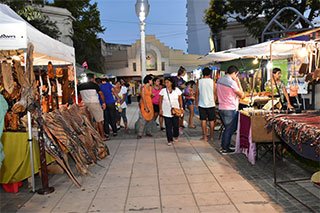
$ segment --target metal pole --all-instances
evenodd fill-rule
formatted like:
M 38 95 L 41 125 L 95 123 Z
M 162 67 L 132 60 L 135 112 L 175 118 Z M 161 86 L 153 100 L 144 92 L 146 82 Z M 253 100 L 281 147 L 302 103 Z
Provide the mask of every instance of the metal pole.
M 276 148 L 274 131 L 274 125 L 272 125 L 272 135 L 273 153 L 273 168 L 274 182 L 276 185 L 277 181 L 276 166 Z M 271 83 L 271 87 L 272 103 L 272 116 L 274 119 L 274 87 L 273 83 L 277 83 L 275 82 L 273 82 L 273 74 L 272 67 L 269 66 L 270 71 L 269 69 L 268 71 L 270 72 Z M 272 65 L 272 46 L 273 42 L 271 42 L 270 45 L 270 61 L 269 61 Z
M 77 82 L 77 76 L 76 69 L 76 65 L 75 61 L 73 65 L 74 67 L 74 88 L 75 86 L 74 90 L 76 102 L 77 106 L 78 104 L 78 97 Z
M 142 82 L 143 80 L 146 75 L 146 56 L 145 39 L 145 22 L 143 21 L 140 22 L 141 39 L 141 66 Z
M 32 131 L 32 119 L 30 111 L 27 112 L 28 124 L 28 140 L 30 153 L 30 157 L 31 175 L 31 180 L 32 192 L 35 192 L 35 178 L 34 174 L 35 174 L 34 170 L 34 166 L 33 149 Z M 26 73 L 27 65 L 27 53 L 24 53 L 24 58 L 25 64 L 24 68 Z M 29 76 L 28 76 L 29 78 L 31 77 Z
M 30 153 L 30 157 L 31 171 L 32 173 L 31 178 L 32 192 L 33 192 L 37 191 L 35 189 L 35 183 L 34 170 L 33 153 L 33 147 L 32 132 L 31 115 L 30 111 L 27 112 L 28 124 L 28 138 Z

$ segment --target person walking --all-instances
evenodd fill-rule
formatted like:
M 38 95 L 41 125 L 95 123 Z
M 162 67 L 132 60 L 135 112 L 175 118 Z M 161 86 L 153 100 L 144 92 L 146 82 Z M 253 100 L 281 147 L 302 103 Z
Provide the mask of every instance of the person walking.
M 188 124 L 188 128 L 195 129 L 196 127 L 193 122 L 194 116 L 194 112 L 195 96 L 195 92 L 193 86 L 194 88 L 195 82 L 193 81 L 189 81 L 186 83 L 186 87 L 183 94 L 184 95 L 185 103 L 186 108 L 189 110 L 189 117 Z
M 165 77 L 165 88 L 163 88 L 160 92 L 160 97 L 159 101 L 160 113 L 164 118 L 166 131 L 166 135 L 168 144 L 168 146 L 171 146 L 173 142 L 178 142 L 179 132 L 179 117 L 173 115 L 172 112 L 172 108 L 177 108 L 181 110 L 183 110 L 183 108 L 182 93 L 180 89 L 175 86 L 174 81 L 171 77 L 167 77 L 166 79 Z
M 118 112 L 118 116 L 117 123 L 120 127 L 121 119 L 122 118 L 124 125 L 125 130 L 127 131 L 128 129 L 126 111 L 127 106 L 126 101 L 127 91 L 127 87 L 123 85 L 122 85 L 121 81 L 117 81 L 115 84 L 114 90 L 114 94 L 116 98 L 116 104 Z
M 173 77 L 173 80 L 176 88 L 179 88 L 182 93 L 186 87 L 186 80 L 185 82 L 184 77 L 186 74 L 186 69 L 182 66 L 180 66 L 178 70 L 177 76 Z M 183 116 L 179 118 L 179 126 L 182 128 L 184 128 L 184 118 Z M 181 134 L 183 133 L 182 129 L 180 130 Z M 182 100 L 184 104 L 184 100 L 182 96 Z
M 153 121 L 154 116 L 154 112 L 152 100 L 152 79 L 153 79 L 151 75 L 147 75 L 143 80 L 143 87 L 141 88 L 141 92 L 140 96 L 141 98 L 139 104 L 141 114 L 139 116 L 139 125 L 137 139 L 141 139 L 144 132 L 145 130 L 146 132 L 146 136 L 152 137 L 151 128 L 151 124 Z
M 106 108 L 104 111 L 104 130 L 107 138 L 109 137 L 110 133 L 110 127 L 112 128 L 113 136 L 117 136 L 117 129 L 116 125 L 117 113 L 115 103 L 116 102 L 113 93 L 113 86 L 109 81 L 106 75 L 101 78 L 101 82 L 100 89 L 105 97 L 106 107 Z
M 213 140 L 214 131 L 215 119 L 215 109 L 216 103 L 215 105 L 216 93 L 216 88 L 214 80 L 211 78 L 212 72 L 211 68 L 205 67 L 202 72 L 203 76 L 204 77 L 197 82 L 196 97 L 196 106 L 198 107 L 200 120 L 201 120 L 202 133 L 202 137 L 201 140 L 208 141 Z M 207 137 L 208 133 L 207 132 L 207 120 L 209 123 L 210 129 L 209 140 Z
M 238 114 L 239 98 L 243 98 L 244 95 L 238 75 L 239 71 L 237 67 L 232 65 L 233 66 L 229 66 L 226 72 L 226 75 L 220 78 L 217 82 L 217 90 L 219 105 L 219 112 L 222 120 L 224 124 L 225 128 L 222 134 L 221 145 L 221 154 L 227 154 L 234 153 L 234 150 L 230 148 L 231 140 L 232 136 L 237 128 L 238 118 Z
M 105 136 L 104 129 L 104 123 L 103 125 L 104 119 L 103 110 L 106 109 L 106 105 L 105 98 L 99 86 L 95 83 L 94 76 L 93 74 L 87 74 L 88 82 L 82 83 L 78 85 L 78 90 L 81 96 L 82 100 L 84 104 L 88 109 L 97 124 L 98 131 L 103 140 L 108 140 Z M 100 96 L 100 99 L 102 103 L 102 109 L 100 103 L 98 96 Z
M 160 96 L 159 94 L 162 88 L 161 83 L 159 78 L 155 77 L 153 80 L 152 96 L 152 100 L 154 111 L 154 118 L 153 118 L 156 123 L 157 118 L 159 117 L 159 122 L 161 132 L 163 129 L 164 131 L 163 122 L 163 117 L 160 115 L 159 114 L 159 102 Z

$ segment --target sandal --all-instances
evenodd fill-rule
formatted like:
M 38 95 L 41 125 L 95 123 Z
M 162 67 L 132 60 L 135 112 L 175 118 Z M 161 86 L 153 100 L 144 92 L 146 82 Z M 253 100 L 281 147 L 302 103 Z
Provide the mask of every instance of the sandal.
M 188 128 L 192 129 L 196 129 L 196 126 L 188 126 Z
M 207 142 L 208 140 L 208 138 L 206 137 L 201 137 L 200 140 Z

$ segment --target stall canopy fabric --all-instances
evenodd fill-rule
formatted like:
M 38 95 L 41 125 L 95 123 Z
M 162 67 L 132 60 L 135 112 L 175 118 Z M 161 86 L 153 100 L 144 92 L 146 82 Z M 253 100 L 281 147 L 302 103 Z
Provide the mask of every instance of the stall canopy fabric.
M 220 52 L 210 53 L 199 60 L 206 59 L 210 59 L 214 62 L 220 62 L 246 58 L 253 58 L 266 59 L 270 57 L 270 46 L 273 41 L 270 41 L 242 48 L 235 48 Z M 302 45 L 306 43 L 306 41 L 287 40 L 285 41 L 277 42 L 272 44 L 272 55 L 273 59 L 282 59 L 287 58 L 293 55 L 297 50 L 301 48 Z
M 74 48 L 64 44 L 46 35 L 39 31 L 27 22 L 14 12 L 11 8 L 4 4 L 0 4 L 0 51 L 21 50 L 27 50 L 27 43 L 30 42 L 34 45 L 34 65 L 46 65 L 50 61 L 55 65 L 71 64 L 75 64 L 75 53 Z

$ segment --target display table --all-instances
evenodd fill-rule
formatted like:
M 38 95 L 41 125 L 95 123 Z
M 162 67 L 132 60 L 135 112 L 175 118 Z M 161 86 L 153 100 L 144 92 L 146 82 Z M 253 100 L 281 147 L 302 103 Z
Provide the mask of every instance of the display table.
M 239 115 L 237 132 L 236 141 L 236 146 L 235 153 L 242 153 L 247 156 L 248 160 L 251 164 L 255 164 L 256 158 L 256 143 L 272 143 L 272 134 L 276 133 L 268 133 L 265 127 L 266 122 L 263 115 L 250 115 L 248 112 L 240 111 Z M 280 142 L 280 139 L 274 134 L 275 142 Z
M 2 166 L 0 172 L 0 184 L 7 183 L 13 183 L 21 181 L 31 176 L 30 153 L 28 138 L 28 132 L 4 132 L 1 140 L 3 144 L 3 148 L 5 155 L 4 161 L 2 162 Z M 35 173 L 39 173 L 40 164 L 39 147 L 37 142 L 33 139 L 33 154 Z M 47 164 L 53 162 L 54 160 L 50 155 L 46 155 Z
M 320 162 L 320 111 L 313 112 L 309 112 L 297 114 L 283 114 L 272 116 L 268 116 L 268 126 L 272 126 L 276 132 L 283 140 L 287 144 L 298 154 L 303 157 L 315 161 Z

